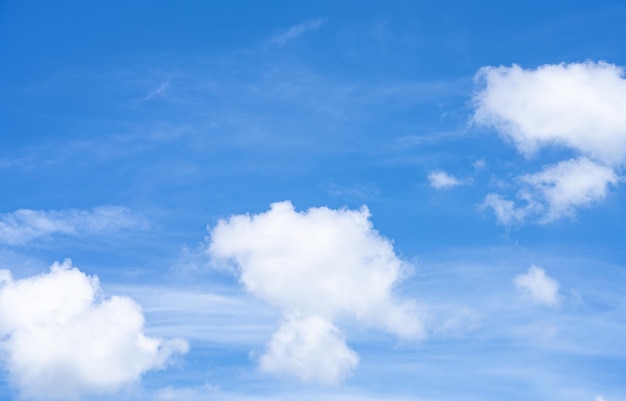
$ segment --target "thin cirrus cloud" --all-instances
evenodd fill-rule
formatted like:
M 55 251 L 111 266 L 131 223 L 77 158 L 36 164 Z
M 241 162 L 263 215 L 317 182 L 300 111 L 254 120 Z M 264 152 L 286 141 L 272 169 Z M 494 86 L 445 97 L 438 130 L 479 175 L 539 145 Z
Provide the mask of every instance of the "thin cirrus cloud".
M 559 302 L 559 283 L 554 279 L 548 276 L 542 268 L 532 265 L 525 274 L 522 274 L 515 277 L 514 282 L 516 287 L 526 298 L 535 303 L 553 307 L 558 306 Z
M 112 206 L 103 206 L 88 210 L 71 209 L 46 211 L 42 210 L 20 209 L 14 212 L 0 214 L 0 244 L 13 245 L 23 245 L 35 240 L 56 235 L 84 235 L 101 234 L 126 229 L 143 227 L 147 225 L 146 220 L 136 215 L 126 207 Z
M 271 38 L 270 43 L 277 45 L 282 46 L 295 39 L 305 33 L 305 32 L 317 29 L 324 24 L 326 20 L 322 18 L 318 18 L 301 23 L 293 26 L 284 32 Z
M 30 399 L 75 399 L 92 394 L 109 394 L 139 380 L 142 374 L 148 371 L 164 368 L 174 355 L 188 352 L 188 343 L 182 339 L 165 340 L 146 336 L 143 332 L 144 320 L 140 306 L 128 297 L 118 296 L 97 300 L 100 290 L 98 278 L 82 273 L 67 260 L 62 263 L 54 263 L 48 273 L 17 280 L 13 279 L 9 270 L 0 270 L 0 346 L 3 363 L 8 372 L 10 382 L 18 388 L 22 397 Z
M 333 323 L 346 319 L 353 319 L 367 326 L 378 328 L 406 339 L 417 339 L 424 335 L 423 321 L 414 300 L 404 301 L 397 299 L 392 292 L 393 287 L 407 274 L 409 266 L 395 255 L 391 242 L 380 235 L 372 226 L 367 208 L 357 210 L 320 208 L 312 208 L 304 212 L 297 212 L 289 201 L 272 204 L 269 211 L 255 215 L 236 215 L 221 221 L 211 230 L 208 252 L 214 262 L 233 266 L 243 286 L 252 294 L 283 311 L 285 319 L 259 360 L 261 370 L 273 374 L 294 376 L 306 382 L 333 384 L 350 375 L 358 363 L 358 356 L 347 347 L 342 332 Z
M 578 208 L 587 207 L 605 198 L 609 185 L 617 185 L 620 181 L 618 173 L 626 162 L 626 83 L 624 68 L 608 63 L 591 61 L 582 63 L 544 65 L 534 69 L 524 69 L 516 65 L 509 67 L 484 67 L 477 73 L 477 81 L 483 86 L 474 96 L 474 121 L 480 125 L 495 128 L 502 137 L 511 141 L 524 156 L 531 157 L 546 147 L 560 147 L 572 151 L 577 156 L 545 167 L 539 173 L 528 173 L 516 178 L 517 200 L 510 200 L 505 196 L 493 193 L 485 198 L 484 206 L 493 209 L 501 224 L 520 223 L 532 218 L 544 223 L 563 217 L 573 217 Z

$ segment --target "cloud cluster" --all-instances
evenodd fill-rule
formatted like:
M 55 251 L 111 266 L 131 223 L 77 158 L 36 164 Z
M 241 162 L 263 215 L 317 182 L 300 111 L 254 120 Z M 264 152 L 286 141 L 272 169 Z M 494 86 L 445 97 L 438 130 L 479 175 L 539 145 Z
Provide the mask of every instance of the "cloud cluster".
M 71 209 L 56 211 L 49 211 L 21 209 L 11 213 L 0 214 L 0 244 L 17 245 L 22 245 L 39 238 L 57 234 L 72 235 L 98 234 L 136 227 L 140 227 L 146 224 L 145 220 L 137 216 L 125 207 L 113 206 L 103 206 L 88 210 L 81 210 Z
M 514 282 L 517 289 L 526 297 L 533 302 L 536 303 L 554 307 L 559 304 L 559 283 L 551 277 L 547 276 L 544 270 L 534 265 L 529 268 L 527 273 L 516 276 Z
M 355 354 L 348 349 L 341 333 L 332 323 L 347 318 L 355 320 L 365 325 L 379 328 L 403 338 L 420 338 L 423 334 L 423 326 L 414 301 L 398 301 L 392 292 L 393 288 L 406 274 L 409 266 L 397 257 L 390 241 L 384 238 L 373 228 L 367 208 L 358 210 L 319 208 L 312 208 L 304 212 L 297 212 L 291 203 L 287 201 L 272 204 L 269 211 L 255 215 L 237 215 L 221 221 L 211 230 L 208 251 L 215 263 L 225 262 L 234 265 L 241 283 L 249 292 L 284 311 L 289 317 L 272 339 L 260 361 L 262 370 L 277 373 L 287 373 L 308 381 L 332 383 L 348 375 L 358 362 Z
M 75 399 L 87 394 L 102 394 L 110 393 L 138 380 L 143 373 L 149 370 L 163 368 L 173 355 L 187 352 L 188 346 L 186 341 L 179 339 L 164 340 L 143 335 L 144 320 L 140 306 L 129 298 L 120 295 L 101 300 L 98 278 L 84 275 L 67 260 L 52 265 L 48 273 L 18 280 L 13 279 L 9 270 L 0 270 L 0 357 L 9 374 L 10 381 L 20 390 L 22 397 L 36 399 Z
M 482 86 L 474 97 L 475 114 L 474 121 L 478 124 L 495 128 L 501 136 L 512 142 L 520 152 L 529 157 L 546 147 L 557 146 L 575 153 L 577 157 L 544 167 L 543 171 L 518 177 L 517 202 L 511 201 L 497 194 L 489 194 L 484 205 L 493 208 L 501 223 L 521 222 L 530 217 L 538 217 L 540 221 L 547 222 L 561 217 L 572 216 L 577 208 L 587 206 L 606 197 L 608 184 L 617 185 L 619 179 L 618 172 L 626 163 L 626 81 L 622 67 L 602 62 L 586 62 L 569 64 L 547 65 L 527 70 L 515 65 L 511 67 L 484 67 L 477 73 L 477 80 Z M 526 203 L 526 206 L 518 206 L 519 202 Z

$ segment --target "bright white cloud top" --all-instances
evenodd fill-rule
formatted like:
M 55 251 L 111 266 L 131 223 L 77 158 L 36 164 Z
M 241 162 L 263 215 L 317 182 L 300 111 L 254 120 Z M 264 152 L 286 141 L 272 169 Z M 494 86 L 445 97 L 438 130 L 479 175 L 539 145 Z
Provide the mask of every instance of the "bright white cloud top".
M 587 62 L 570 64 L 546 65 L 528 71 L 516 65 L 509 67 L 483 67 L 477 75 L 477 81 L 484 85 L 474 97 L 475 112 L 473 119 L 479 124 L 495 128 L 501 136 L 512 141 L 520 152 L 529 157 L 546 147 L 559 146 L 574 152 L 580 156 L 544 168 L 541 172 L 519 176 L 517 198 L 527 204 L 523 208 L 497 194 L 490 194 L 483 204 L 493 208 L 500 223 L 522 222 L 529 216 L 537 217 L 542 222 L 548 222 L 565 216 L 574 217 L 576 208 L 588 206 L 604 198 L 609 184 L 616 185 L 619 180 L 616 171 L 623 168 L 626 158 L 626 81 L 623 68 L 603 62 Z
M 117 206 L 102 206 L 89 210 L 78 210 L 74 209 L 51 211 L 21 209 L 11 213 L 0 214 L 0 243 L 11 245 L 21 245 L 40 238 L 55 235 L 88 235 L 114 232 L 119 230 L 146 226 L 146 221 L 126 208 Z
M 554 307 L 559 305 L 559 283 L 554 279 L 548 276 L 542 268 L 532 265 L 527 272 L 527 273 L 516 276 L 514 282 L 516 287 L 526 298 L 535 303 Z
M 150 370 L 163 368 L 175 354 L 185 354 L 188 349 L 187 341 L 180 339 L 164 340 L 143 335 L 144 320 L 140 306 L 128 297 L 116 296 L 101 300 L 98 277 L 86 275 L 66 261 L 52 265 L 49 273 L 17 280 L 12 279 L 10 271 L 0 269 L 0 354 L 9 373 L 10 379 L 24 397 L 35 399 L 77 399 L 84 395 L 110 393 L 139 380 L 142 374 Z
M 241 282 L 248 291 L 291 316 L 274 336 L 261 360 L 261 369 L 276 373 L 287 373 L 308 381 L 330 383 L 338 381 L 357 365 L 356 356 L 346 347 L 340 332 L 331 324 L 335 321 L 348 318 L 369 326 L 376 327 L 406 339 L 419 338 L 424 335 L 423 324 L 414 301 L 399 301 L 393 294 L 392 289 L 408 273 L 409 265 L 397 257 L 390 241 L 381 236 L 371 225 L 369 211 L 364 207 L 359 210 L 319 208 L 312 208 L 304 212 L 297 212 L 291 203 L 287 201 L 272 204 L 269 211 L 255 215 L 237 215 L 221 221 L 211 230 L 208 252 L 215 261 L 230 262 L 235 266 Z M 317 332 L 322 337 L 314 342 L 307 331 Z M 339 366 L 329 370 L 330 361 L 338 362 Z M 319 352 L 322 346 L 328 346 L 326 352 Z
M 527 70 L 515 65 L 511 67 L 483 67 L 476 77 L 485 87 L 474 96 L 476 108 L 474 118 L 478 123 L 496 128 L 500 134 L 514 142 L 520 152 L 530 155 L 549 145 L 562 145 L 577 151 L 584 155 L 610 165 L 623 164 L 626 160 L 626 83 L 623 67 L 601 62 L 586 62 L 566 64 L 546 65 Z

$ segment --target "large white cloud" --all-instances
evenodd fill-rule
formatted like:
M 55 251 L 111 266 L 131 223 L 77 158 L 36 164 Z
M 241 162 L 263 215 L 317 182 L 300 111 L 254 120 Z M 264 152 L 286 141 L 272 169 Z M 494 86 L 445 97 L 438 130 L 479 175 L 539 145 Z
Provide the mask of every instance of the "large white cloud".
M 131 299 L 123 296 L 102 299 L 97 277 L 87 276 L 67 261 L 52 265 L 48 273 L 18 280 L 14 280 L 8 270 L 0 270 L 0 354 L 10 380 L 19 389 L 22 397 L 37 399 L 76 399 L 86 394 L 110 393 L 138 380 L 143 373 L 149 370 L 163 368 L 174 354 L 187 352 L 188 346 L 186 341 L 179 339 L 166 340 L 144 336 L 143 331 L 144 320 L 140 306 Z
M 19 245 L 27 243 L 38 238 L 56 234 L 73 235 L 79 235 L 105 233 L 133 227 L 140 227 L 146 224 L 145 220 L 134 214 L 127 208 L 116 206 L 103 206 L 88 210 L 69 209 L 56 211 L 49 211 L 22 209 L 9 213 L 0 214 L 0 244 Z
M 481 88 L 474 97 L 474 122 L 495 128 L 502 136 L 512 141 L 520 152 L 530 157 L 546 146 L 560 146 L 573 152 L 577 157 L 547 166 L 541 172 L 525 174 L 516 179 L 519 199 L 517 203 L 498 194 L 491 194 L 486 197 L 484 205 L 493 208 L 500 223 L 522 222 L 531 215 L 542 222 L 548 222 L 561 217 L 573 216 L 577 208 L 587 206 L 605 198 L 609 184 L 616 185 L 619 181 L 618 172 L 626 164 L 626 81 L 623 68 L 603 62 L 586 62 L 568 64 L 546 65 L 527 70 L 515 65 L 511 67 L 483 67 L 476 76 Z
M 626 81 L 622 67 L 602 62 L 585 62 L 568 64 L 544 65 L 534 69 L 524 69 L 516 65 L 509 67 L 483 67 L 476 77 L 485 86 L 474 96 L 475 110 L 474 118 L 478 123 L 495 127 L 502 135 L 511 139 L 522 153 L 531 154 L 542 147 L 553 144 L 566 146 L 605 164 L 616 165 L 626 162 Z
M 255 215 L 237 215 L 221 221 L 211 230 L 208 251 L 213 260 L 234 264 L 241 282 L 249 292 L 289 314 L 298 313 L 305 319 L 298 324 L 307 326 L 307 318 L 317 317 L 330 324 L 341 319 L 350 318 L 369 326 L 377 327 L 403 338 L 420 338 L 423 334 L 423 326 L 414 301 L 399 301 L 392 292 L 394 287 L 405 275 L 409 266 L 395 255 L 391 242 L 383 237 L 373 228 L 367 208 L 358 210 L 319 208 L 312 208 L 304 212 L 296 212 L 290 202 L 273 203 L 269 211 Z M 289 344 L 290 353 L 275 361 L 285 361 L 283 370 L 275 367 L 271 371 L 289 371 L 288 356 L 297 354 L 293 347 L 301 347 L 303 352 L 316 349 L 303 341 L 296 341 Z M 329 342 L 336 345 L 330 349 L 345 354 L 333 330 L 326 329 L 324 333 Z M 325 355 L 315 351 L 310 358 L 336 358 L 346 361 L 346 357 Z M 275 354 L 276 344 L 274 339 L 262 361 Z M 280 330 L 299 333 L 293 322 Z M 321 360 L 315 366 L 321 368 L 326 364 Z M 310 375 L 319 378 L 328 372 L 321 372 L 319 376 Z M 320 379 L 320 383 L 333 380 Z M 339 377 L 342 370 L 336 370 Z M 297 377 L 302 375 L 292 371 Z

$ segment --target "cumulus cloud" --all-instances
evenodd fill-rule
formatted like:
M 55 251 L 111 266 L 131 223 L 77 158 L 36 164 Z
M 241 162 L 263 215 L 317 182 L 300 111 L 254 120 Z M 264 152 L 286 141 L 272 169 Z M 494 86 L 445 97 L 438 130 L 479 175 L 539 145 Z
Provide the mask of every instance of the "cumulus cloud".
M 181 339 L 166 340 L 149 337 L 143 334 L 144 320 L 140 306 L 131 299 L 123 296 L 115 296 L 102 300 L 98 278 L 86 275 L 66 261 L 52 265 L 48 273 L 17 280 L 13 279 L 7 270 L 0 271 L 0 354 L 3 364 L 8 372 L 11 383 L 17 387 L 23 397 L 35 399 L 77 399 L 86 394 L 105 394 L 114 392 L 124 386 L 137 381 L 143 373 L 149 370 L 163 368 L 173 355 L 188 352 L 187 342 Z
M 146 224 L 145 220 L 135 215 L 127 208 L 116 206 L 103 206 L 88 210 L 81 210 L 71 209 L 56 211 L 48 211 L 24 209 L 20 209 L 14 212 L 0 214 L 0 244 L 17 245 L 22 245 L 39 238 L 57 234 L 72 235 L 97 234 L 142 226 Z
M 298 314 L 300 319 L 288 321 L 271 341 L 267 353 L 259 360 L 266 371 L 289 374 L 319 382 L 331 382 L 324 367 L 330 357 L 346 368 L 331 370 L 338 380 L 356 364 L 332 322 L 347 318 L 390 332 L 402 338 L 420 338 L 423 334 L 423 326 L 415 301 L 399 301 L 392 292 L 393 288 L 407 273 L 409 266 L 395 255 L 391 242 L 383 237 L 373 228 L 367 208 L 358 210 L 319 208 L 312 208 L 304 212 L 297 212 L 291 203 L 287 201 L 272 204 L 269 211 L 255 215 L 237 215 L 221 221 L 211 230 L 208 252 L 215 263 L 229 263 L 234 265 L 240 281 L 249 292 L 284 311 L 287 315 Z M 317 330 L 335 355 L 315 352 L 309 357 L 320 359 L 310 365 L 321 371 L 316 374 L 290 369 L 299 363 L 289 359 L 306 355 L 320 345 L 313 343 L 302 333 L 306 330 Z
M 303 317 L 291 316 L 272 337 L 267 347 L 267 351 L 259 360 L 261 371 L 281 375 L 293 375 L 305 382 L 316 382 L 330 385 L 335 384 L 352 373 L 359 361 L 358 357 L 355 352 L 349 349 L 341 332 L 328 320 L 318 316 Z
M 526 218 L 537 217 L 541 223 L 547 223 L 562 217 L 573 217 L 577 208 L 588 207 L 602 200 L 606 197 L 609 185 L 617 185 L 620 179 L 610 167 L 601 165 L 584 158 L 579 158 L 560 162 L 546 167 L 540 172 L 522 175 L 518 179 L 519 190 L 517 194 L 518 201 L 524 203 L 520 207 L 514 202 L 494 193 L 487 195 L 483 204 L 483 208 L 491 208 L 494 212 L 499 223 L 503 225 L 510 225 L 523 222 Z
M 618 172 L 626 162 L 626 83 L 623 67 L 603 62 L 585 62 L 568 64 L 544 65 L 534 69 L 524 69 L 516 65 L 509 67 L 483 67 L 476 76 L 481 88 L 474 97 L 474 121 L 478 124 L 495 128 L 501 136 L 511 141 L 525 156 L 531 156 L 546 146 L 558 146 L 574 152 L 577 157 L 547 166 L 540 172 L 517 176 L 518 202 L 514 202 L 496 194 L 489 194 L 483 206 L 492 207 L 500 223 L 519 222 L 530 216 L 534 216 L 544 223 L 563 217 L 573 216 L 577 208 L 586 207 L 605 198 L 609 184 L 616 185 L 619 181 Z
M 457 178 L 441 170 L 437 170 L 429 173 L 428 178 L 430 184 L 433 188 L 438 189 L 442 189 L 451 188 L 463 184 L 463 182 Z
M 544 215 L 544 221 L 550 221 L 563 216 L 572 216 L 577 208 L 587 206 L 605 198 L 609 184 L 617 185 L 618 177 L 611 168 L 595 163 L 585 158 L 579 158 L 565 161 L 547 167 L 538 173 L 523 175 L 520 180 L 528 185 L 529 193 L 525 195 L 530 197 L 532 202 L 541 202 L 547 206 L 547 210 Z
M 508 67 L 484 67 L 477 73 L 477 80 L 484 86 L 474 97 L 475 111 L 474 120 L 480 124 L 496 128 L 500 134 L 512 140 L 520 151 L 529 155 L 548 145 L 562 145 L 577 151 L 590 158 L 611 165 L 622 164 L 626 159 L 626 82 L 623 67 L 602 62 L 585 62 L 568 64 L 546 65 L 527 70 L 515 65 Z
M 525 296 L 533 302 L 553 307 L 559 305 L 559 296 L 558 292 L 559 288 L 559 283 L 551 277 L 547 276 L 544 270 L 534 265 L 529 268 L 526 274 L 522 274 L 515 277 L 514 282 L 518 290 Z

